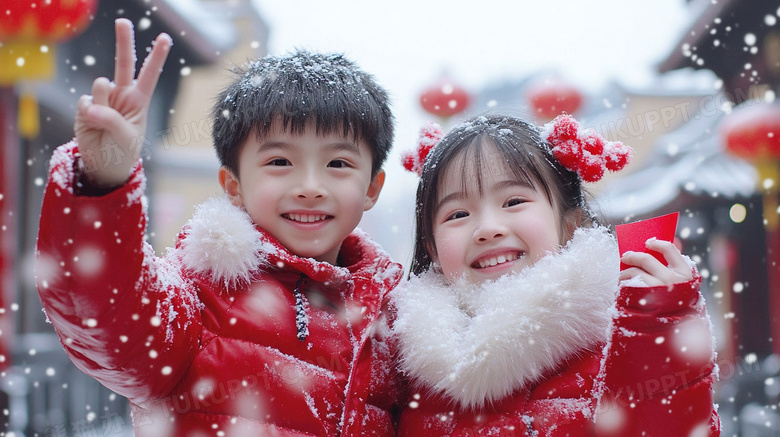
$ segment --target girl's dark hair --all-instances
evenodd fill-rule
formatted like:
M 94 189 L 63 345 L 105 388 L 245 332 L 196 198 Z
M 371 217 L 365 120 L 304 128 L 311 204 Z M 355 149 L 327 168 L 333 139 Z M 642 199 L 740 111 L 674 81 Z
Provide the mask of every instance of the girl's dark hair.
M 599 221 L 586 205 L 585 196 L 579 176 L 561 165 L 553 156 L 549 144 L 541 138 L 539 128 L 518 118 L 504 115 L 485 115 L 472 118 L 454 127 L 431 151 L 427 157 L 417 191 L 415 216 L 416 224 L 414 253 L 409 275 L 419 275 L 431 267 L 436 249 L 433 236 L 433 219 L 436 213 L 437 198 L 442 177 L 457 156 L 464 154 L 460 174 L 466 174 L 466 166 L 473 167 L 477 176 L 477 189 L 482 193 L 482 177 L 483 169 L 490 171 L 512 171 L 515 177 L 543 191 L 553 207 L 558 209 L 561 219 L 560 227 L 565 225 L 563 218 L 579 212 L 579 226 L 595 226 Z M 469 182 L 463 178 L 462 182 L 464 190 Z M 561 228 L 563 236 L 566 230 Z
M 274 120 L 280 120 L 284 130 L 296 134 L 303 133 L 308 122 L 313 122 L 317 133 L 325 135 L 334 133 L 365 140 L 372 150 L 372 177 L 380 170 L 392 146 L 394 131 L 394 118 L 389 107 L 388 93 L 377 84 L 372 76 L 359 69 L 355 64 L 340 54 L 323 54 L 297 51 L 284 57 L 267 56 L 248 64 L 247 69 L 235 68 L 236 79 L 219 94 L 212 111 L 213 124 L 212 133 L 215 149 L 221 164 L 238 176 L 238 150 L 251 132 L 261 138 L 267 134 Z

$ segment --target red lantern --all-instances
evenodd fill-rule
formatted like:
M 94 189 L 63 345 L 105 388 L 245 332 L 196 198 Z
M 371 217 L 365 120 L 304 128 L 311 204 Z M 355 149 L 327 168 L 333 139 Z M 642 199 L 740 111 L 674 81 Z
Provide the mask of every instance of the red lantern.
M 420 103 L 424 110 L 431 114 L 445 119 L 464 111 L 470 102 L 470 96 L 467 91 L 448 78 L 442 77 L 435 84 L 424 90 L 420 98 Z
M 10 1 L 3 5 L 0 10 L 0 41 L 15 40 L 44 41 L 58 42 L 72 38 L 82 32 L 88 26 L 91 16 L 97 7 L 97 0 L 43 0 L 39 1 Z
M 754 102 L 737 108 L 725 117 L 720 128 L 727 149 L 733 154 L 752 161 L 755 165 L 759 174 L 759 191 L 764 193 L 764 217 L 768 228 L 772 230 L 777 228 L 778 224 L 777 198 L 780 181 L 779 163 L 780 159 L 780 105 L 761 102 Z
M 548 121 L 563 113 L 572 114 L 576 112 L 581 106 L 583 99 L 579 90 L 573 86 L 560 80 L 554 79 L 548 79 L 531 85 L 527 91 L 527 98 L 536 116 L 540 119 Z
M 724 118 L 721 128 L 727 148 L 732 153 L 743 158 L 752 159 L 765 157 L 780 158 L 780 105 L 764 103 L 756 103 L 737 108 Z
M 56 0 L 22 1 L 5 1 L 0 8 L 0 72 L 0 86 L 9 86 L 21 81 L 38 80 L 49 80 L 55 75 L 56 43 L 72 38 L 82 32 L 90 23 L 97 6 L 97 0 Z M 19 128 L 23 136 L 28 137 L 36 136 L 38 128 L 37 104 L 34 97 L 30 94 L 20 96 Z

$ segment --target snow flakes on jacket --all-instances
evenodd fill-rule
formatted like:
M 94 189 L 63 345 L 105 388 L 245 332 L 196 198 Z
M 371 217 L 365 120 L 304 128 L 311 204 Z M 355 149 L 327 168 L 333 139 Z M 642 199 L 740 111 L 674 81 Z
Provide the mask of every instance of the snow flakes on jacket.
M 366 235 L 357 229 L 342 242 L 339 267 L 294 255 L 263 229 L 253 226 L 246 213 L 223 198 L 205 202 L 180 233 L 175 248 L 160 258 L 146 241 L 145 175 L 139 163 L 125 184 L 106 194 L 82 193 L 77 182 L 80 177 L 78 148 L 74 142 L 55 150 L 43 202 L 39 232 L 36 276 L 40 300 L 68 355 L 79 368 L 131 402 L 136 436 L 223 435 L 339 436 L 395 436 L 393 411 L 400 395 L 393 364 L 393 338 L 386 335 L 389 315 L 385 313 L 388 291 L 400 281 L 403 270 Z M 300 319 L 309 335 L 301 341 Z M 296 294 L 302 297 L 301 314 Z
M 462 284 L 446 285 L 441 274 L 428 273 L 413 278 L 392 293 L 399 313 L 394 328 L 400 343 L 401 369 L 417 384 L 449 397 L 465 409 L 482 407 L 507 396 L 516 390 L 538 381 L 547 373 L 556 369 L 562 361 L 583 349 L 594 349 L 606 340 L 618 283 L 619 268 L 616 242 L 605 228 L 583 229 L 576 231 L 571 241 L 558 253 L 549 255 L 523 271 L 474 286 Z

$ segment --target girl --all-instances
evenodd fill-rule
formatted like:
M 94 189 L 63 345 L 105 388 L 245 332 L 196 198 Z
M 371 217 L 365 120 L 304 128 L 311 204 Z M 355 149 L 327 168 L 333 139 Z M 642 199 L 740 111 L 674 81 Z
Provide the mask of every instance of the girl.
M 398 315 L 394 327 L 399 343 L 400 367 L 409 383 L 409 398 L 399 420 L 399 436 L 592 436 L 706 436 L 719 434 L 719 419 L 713 405 L 712 385 L 716 375 L 709 322 L 699 288 L 701 279 L 694 265 L 671 243 L 649 239 L 646 248 L 664 255 L 666 266 L 649 253 L 628 252 L 619 258 L 616 241 L 605 227 L 600 226 L 585 201 L 582 183 L 596 181 L 608 170 L 620 170 L 628 161 L 628 149 L 580 128 L 571 116 L 561 116 L 542 129 L 510 116 L 479 116 L 457 126 L 434 146 L 436 132 L 427 132 L 416 154 L 405 157 L 405 167 L 422 171 L 416 199 L 416 242 L 409 281 L 393 293 Z M 629 267 L 620 272 L 620 261 Z

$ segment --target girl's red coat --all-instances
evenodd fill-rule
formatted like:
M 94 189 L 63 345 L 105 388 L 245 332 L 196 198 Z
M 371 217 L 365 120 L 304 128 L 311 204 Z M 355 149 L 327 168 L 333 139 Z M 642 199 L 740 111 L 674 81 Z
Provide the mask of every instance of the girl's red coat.
M 610 346 L 591 351 L 583 350 L 537 384 L 517 391 L 493 405 L 477 410 L 463 411 L 442 396 L 430 396 L 423 387 L 413 391 L 401 416 L 398 435 L 405 437 L 459 436 L 613 437 L 636 436 L 720 436 L 720 421 L 713 403 L 714 363 L 712 357 L 696 355 L 689 359 L 675 349 L 675 338 L 679 336 L 681 324 L 699 324 L 704 332 L 709 332 L 709 324 L 699 292 L 701 277 L 673 287 L 622 288 L 617 303 L 618 317 L 614 318 Z
M 606 229 L 578 229 L 569 243 L 558 253 L 547 256 L 519 274 L 510 275 L 472 287 L 444 282 L 438 273 L 429 272 L 413 278 L 393 291 L 397 309 L 394 329 L 399 339 L 399 363 L 409 379 L 409 395 L 399 419 L 399 436 L 520 436 L 543 437 L 588 436 L 611 437 L 640 436 L 718 436 L 720 424 L 713 398 L 713 385 L 717 376 L 710 323 L 700 291 L 701 277 L 692 265 L 693 280 L 671 286 L 643 287 L 617 286 L 619 273 L 616 242 Z

